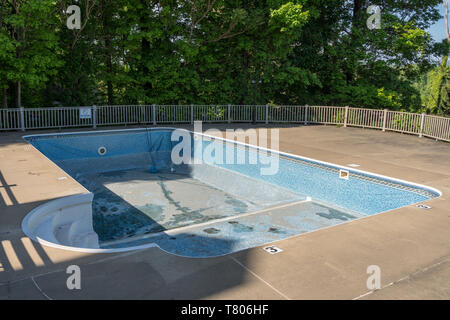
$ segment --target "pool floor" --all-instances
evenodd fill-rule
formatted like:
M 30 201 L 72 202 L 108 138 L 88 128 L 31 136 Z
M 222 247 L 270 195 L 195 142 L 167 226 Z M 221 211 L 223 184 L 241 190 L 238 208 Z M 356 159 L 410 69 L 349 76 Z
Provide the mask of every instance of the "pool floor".
M 152 174 L 146 170 L 128 170 L 103 173 L 87 174 L 78 177 L 78 181 L 94 194 L 93 211 L 94 228 L 98 235 L 101 243 L 131 237 L 138 235 L 158 232 L 186 226 L 260 210 L 272 206 L 305 199 L 305 197 L 293 194 L 286 196 L 279 201 L 259 202 L 241 198 L 237 195 L 233 195 L 191 177 L 186 173 L 174 173 L 160 172 Z
M 296 203 L 266 210 L 263 212 L 233 217 L 224 221 L 212 222 L 200 225 L 193 225 L 187 228 L 175 229 L 167 232 L 150 235 L 141 239 L 104 246 L 104 248 L 119 248 L 142 245 L 151 242 L 155 243 L 163 250 L 180 256 L 198 258 L 205 258 L 223 255 L 262 245 L 312 231 L 332 226 L 363 217 L 364 215 L 340 211 L 311 201 Z
M 222 255 L 335 225 L 366 216 L 355 212 L 349 212 L 306 199 L 306 197 L 273 187 L 273 193 L 284 194 L 276 200 L 268 200 L 269 196 L 262 194 L 252 199 L 241 198 L 239 194 L 231 194 L 192 177 L 186 172 L 160 172 L 152 173 L 143 169 L 130 170 L 101 173 L 89 173 L 78 176 L 77 180 L 94 194 L 93 207 L 94 228 L 99 236 L 100 246 L 104 248 L 123 248 L 155 243 L 162 249 L 171 253 L 188 257 L 209 257 Z

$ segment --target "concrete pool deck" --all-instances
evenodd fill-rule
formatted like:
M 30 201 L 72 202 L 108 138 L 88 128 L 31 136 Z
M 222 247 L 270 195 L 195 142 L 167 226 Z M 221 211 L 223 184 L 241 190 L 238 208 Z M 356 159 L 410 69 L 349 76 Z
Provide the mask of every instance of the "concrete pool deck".
M 428 211 L 411 206 L 276 242 L 283 252 L 272 256 L 258 247 L 217 258 L 198 259 L 177 257 L 155 248 L 117 254 L 86 254 L 52 248 L 33 242 L 22 233 L 21 222 L 25 215 L 34 208 L 50 200 L 86 191 L 83 187 L 23 140 L 21 136 L 54 131 L 0 132 L 0 299 L 355 299 L 450 299 L 450 155 L 450 144 L 429 139 L 389 132 L 329 126 L 267 126 L 271 128 L 280 128 L 280 150 L 286 152 L 342 165 L 359 164 L 359 169 L 427 185 L 439 189 L 443 195 L 426 203 L 433 208 Z M 381 269 L 381 289 L 371 293 L 365 285 L 369 275 L 365 272 L 370 265 L 378 265 Z M 77 264 L 81 269 L 81 290 L 68 290 L 66 267 Z M 216 125 L 217 128 L 256 128 L 251 125 Z M 204 124 L 204 129 L 214 126 Z

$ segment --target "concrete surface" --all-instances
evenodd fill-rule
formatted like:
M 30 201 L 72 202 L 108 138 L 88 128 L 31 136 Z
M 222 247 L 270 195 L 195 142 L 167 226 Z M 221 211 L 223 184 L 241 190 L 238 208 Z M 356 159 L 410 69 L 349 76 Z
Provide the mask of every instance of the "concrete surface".
M 52 199 L 84 192 L 84 188 L 22 140 L 22 132 L 0 132 L 0 299 L 356 299 L 450 299 L 450 162 L 450 144 L 413 136 L 370 130 L 324 126 L 280 126 L 280 150 L 342 165 L 353 163 L 361 165 L 360 169 L 435 187 L 443 192 L 442 197 L 427 202 L 433 209 L 425 210 L 410 206 L 323 230 L 305 234 L 275 243 L 285 251 L 271 256 L 259 247 L 218 258 L 192 259 L 171 255 L 156 248 L 119 254 L 88 254 L 59 250 L 34 243 L 22 233 L 20 225 L 25 215 L 35 207 Z M 372 264 L 381 268 L 381 289 L 373 292 L 366 287 L 367 269 Z M 81 269 L 81 290 L 68 290 L 66 267 L 77 264 Z M 43 133 L 52 131 L 30 131 L 25 134 Z

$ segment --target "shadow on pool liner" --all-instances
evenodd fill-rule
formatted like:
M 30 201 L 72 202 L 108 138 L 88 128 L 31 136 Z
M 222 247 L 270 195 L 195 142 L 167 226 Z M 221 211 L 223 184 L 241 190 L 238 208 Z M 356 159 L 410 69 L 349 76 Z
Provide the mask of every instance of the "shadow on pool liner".
M 137 246 L 153 242 L 166 252 L 184 257 L 201 258 L 220 256 L 269 243 L 312 231 L 336 225 L 366 216 L 362 214 L 346 212 L 325 206 L 315 202 L 306 202 L 261 213 L 228 219 L 227 221 L 213 222 L 209 224 L 189 227 L 179 231 L 175 230 L 154 235 L 150 235 L 145 238 L 104 246 L 102 248 L 121 248 Z
M 102 173 L 91 173 L 79 176 L 78 181 L 94 194 L 93 206 L 93 217 L 94 229 L 99 236 L 100 243 L 134 237 L 138 235 L 154 233 L 190 225 L 197 224 L 256 211 L 277 205 L 305 199 L 303 196 L 283 191 L 277 191 L 276 187 L 271 187 L 272 195 L 280 194 L 278 202 L 257 199 L 246 199 L 226 192 L 183 173 L 170 173 L 162 171 L 152 174 L 145 170 L 128 170 Z M 265 183 L 259 183 L 260 188 Z

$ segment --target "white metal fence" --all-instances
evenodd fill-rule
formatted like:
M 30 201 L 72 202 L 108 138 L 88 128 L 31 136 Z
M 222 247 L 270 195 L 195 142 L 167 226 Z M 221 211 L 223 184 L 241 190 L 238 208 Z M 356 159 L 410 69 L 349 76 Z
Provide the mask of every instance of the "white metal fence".
M 96 106 L 76 107 L 0 109 L 0 130 L 17 130 L 80 127 L 90 127 L 118 125 L 146 125 L 191 123 L 198 121 L 213 123 L 287 123 L 314 124 L 327 124 L 378 129 L 418 135 L 450 142 L 450 118 L 419 114 L 391 111 L 345 107 L 323 106 L 288 106 L 266 105 L 124 105 L 120 106 Z

